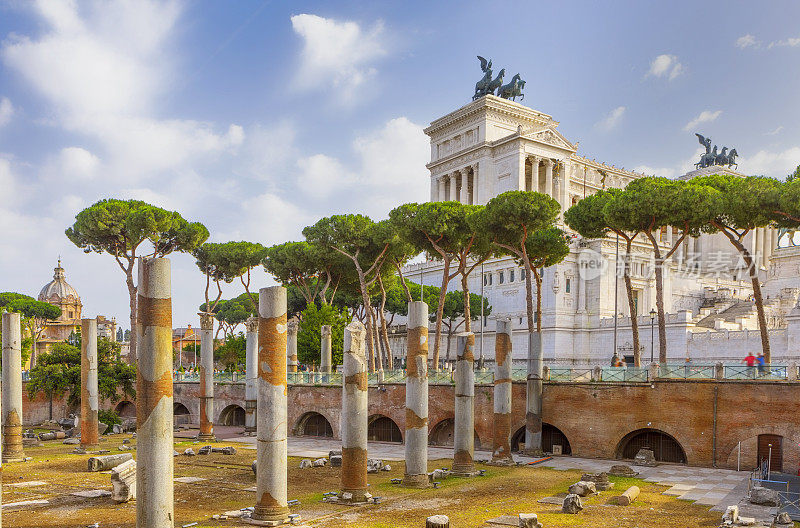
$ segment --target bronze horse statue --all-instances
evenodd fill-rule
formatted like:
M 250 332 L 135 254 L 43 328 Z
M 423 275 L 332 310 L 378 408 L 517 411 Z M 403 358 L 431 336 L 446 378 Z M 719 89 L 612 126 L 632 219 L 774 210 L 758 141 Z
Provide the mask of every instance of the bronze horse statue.
M 492 61 L 479 56 L 478 57 L 481 63 L 481 68 L 484 73 L 484 75 L 482 79 L 475 84 L 475 93 L 473 97 L 473 101 L 489 93 L 487 90 L 492 78 Z
M 522 89 L 524 89 L 525 81 L 521 79 L 520 74 L 515 74 L 509 83 L 500 87 L 497 95 L 502 98 L 515 100 L 516 96 L 520 96 L 521 100 L 524 99 L 524 94 L 522 94 Z
M 505 74 L 505 69 L 501 69 L 496 78 L 489 83 L 486 90 L 486 94 L 494 94 L 496 90 L 502 86 L 503 78 Z

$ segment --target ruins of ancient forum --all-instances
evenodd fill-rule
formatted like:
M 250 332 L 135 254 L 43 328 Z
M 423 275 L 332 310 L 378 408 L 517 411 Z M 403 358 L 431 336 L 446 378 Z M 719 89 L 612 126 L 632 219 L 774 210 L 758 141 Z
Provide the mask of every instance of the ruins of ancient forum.
M 414 213 L 474 205 L 523 204 L 502 210 L 510 217 L 527 204 L 544 219 L 535 228 L 557 259 L 533 266 L 534 242 L 503 258 L 484 248 L 467 254 L 462 264 L 475 273 L 443 279 L 446 263 L 429 249 L 419 263 L 408 264 L 420 251 L 407 249 L 414 232 L 384 233 L 379 222 L 354 215 L 331 216 L 302 231 L 307 240 L 266 247 L 250 242 L 209 243 L 206 227 L 180 219 L 162 229 L 152 255 L 127 258 L 115 231 L 93 240 L 89 231 L 110 225 L 114 212 L 152 205 L 131 201 L 102 201 L 78 214 L 66 237 L 88 252 L 113 254 L 129 281 L 132 329 L 126 333 L 115 318 L 87 317 L 80 294 L 67 280 L 61 259 L 36 299 L 18 293 L 0 293 L 2 320 L 2 526 L 182 528 L 233 526 L 484 528 L 722 526 L 789 528 L 800 518 L 800 434 L 798 365 L 800 338 L 800 250 L 789 222 L 765 221 L 733 244 L 725 234 L 667 226 L 627 240 L 626 230 L 588 229 L 578 215 L 610 211 L 614 198 L 649 182 L 673 196 L 704 175 L 750 182 L 737 168 L 738 151 L 695 133 L 704 150 L 693 171 L 669 183 L 592 159 L 561 133 L 553 117 L 525 105 L 525 80 L 478 56 L 482 74 L 469 103 L 430 123 L 430 202 L 398 206 L 387 221 L 412 223 Z M 207 283 L 198 327 L 174 327 L 172 299 L 175 294 L 170 252 L 191 252 Z M 498 233 L 491 243 L 509 245 L 512 219 L 488 215 L 469 221 Z M 343 276 L 352 283 L 348 307 L 326 312 Z M 435 341 L 445 308 L 443 299 L 463 307 Z M 220 282 L 240 281 L 246 293 L 223 302 Z M 250 271 L 263 266 L 281 285 L 260 288 Z M 337 235 L 357 222 L 372 234 L 358 240 Z M 460 290 L 466 286 L 479 299 L 470 319 Z M 384 279 L 393 282 L 399 301 L 389 310 Z M 322 249 L 301 270 L 313 244 Z M 85 212 L 104 213 L 100 227 Z M 421 245 L 441 241 L 425 233 Z M 228 267 L 234 253 L 245 262 Z M 665 324 L 656 332 L 658 308 Z M 391 274 L 380 275 L 384 257 Z

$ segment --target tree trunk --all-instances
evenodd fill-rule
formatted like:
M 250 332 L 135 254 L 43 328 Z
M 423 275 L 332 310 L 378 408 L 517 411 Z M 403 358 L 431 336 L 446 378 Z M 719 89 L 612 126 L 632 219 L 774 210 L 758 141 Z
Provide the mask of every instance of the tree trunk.
M 379 321 L 381 326 L 380 331 L 380 336 L 384 344 L 384 348 L 386 357 L 386 365 L 389 370 L 393 370 L 393 360 L 388 335 L 388 329 L 385 317 L 386 291 L 381 277 L 378 274 L 378 281 L 381 292 L 381 300 L 378 312 Z
M 134 365 L 137 363 L 137 340 L 136 323 L 137 319 L 136 312 L 137 289 L 133 281 L 133 276 L 132 263 L 126 271 L 126 282 L 129 294 L 130 310 L 130 321 L 131 327 L 129 345 L 128 363 Z
M 364 308 L 366 327 L 366 334 L 369 338 L 365 340 L 368 348 L 367 355 L 369 359 L 369 368 L 371 372 L 375 372 L 375 364 L 373 340 L 373 328 L 371 314 L 370 301 L 368 291 L 364 274 L 356 256 L 356 258 L 352 258 L 358 275 L 360 289 L 362 294 L 362 301 Z
M 436 314 L 435 335 L 433 363 L 432 367 L 435 372 L 439 370 L 440 347 L 440 343 L 442 331 L 442 323 L 444 304 L 444 300 L 447 290 L 450 278 L 449 273 L 451 263 L 451 259 L 444 258 L 444 263 L 442 283 L 440 290 L 439 301 Z
M 386 352 L 384 348 L 384 344 L 379 335 L 379 321 L 377 313 L 372 311 L 370 307 L 372 321 L 373 319 L 373 336 L 374 346 L 373 348 L 376 352 L 376 357 L 375 362 L 377 371 L 383 371 Z
M 724 229 L 720 230 L 725 234 L 740 253 L 747 266 L 753 288 L 758 320 L 764 358 L 765 364 L 770 364 L 771 360 L 771 352 L 768 332 L 763 304 L 763 298 L 757 270 L 751 254 L 743 244 L 735 237 Z
M 408 302 L 412 302 L 413 300 L 405 279 L 403 274 L 401 266 L 395 261 L 395 266 L 397 270 L 400 281 L 406 295 Z
M 537 289 L 536 292 L 536 315 L 535 319 L 536 323 L 536 332 L 541 334 L 542 318 L 542 310 L 541 306 L 542 300 L 541 289 L 542 283 L 542 279 L 537 269 L 535 267 L 533 270 L 534 277 L 536 284 Z
M 634 367 L 641 367 L 641 353 L 639 337 L 638 320 L 638 315 L 636 312 L 636 304 L 634 298 L 631 278 L 630 275 L 630 267 L 631 247 L 633 238 L 624 237 L 626 240 L 626 249 L 624 257 L 624 279 L 628 300 L 631 323 L 634 359 Z
M 650 240 L 654 250 L 655 264 L 656 300 L 656 307 L 658 322 L 659 348 L 659 364 L 663 366 L 667 363 L 666 319 L 665 317 L 663 288 L 663 270 L 665 258 L 663 259 L 656 239 L 649 230 L 646 234 Z
M 468 283 L 468 277 L 465 273 L 461 273 L 461 281 L 462 289 L 464 300 L 464 310 L 465 332 L 471 332 L 471 310 L 470 301 L 470 293 Z

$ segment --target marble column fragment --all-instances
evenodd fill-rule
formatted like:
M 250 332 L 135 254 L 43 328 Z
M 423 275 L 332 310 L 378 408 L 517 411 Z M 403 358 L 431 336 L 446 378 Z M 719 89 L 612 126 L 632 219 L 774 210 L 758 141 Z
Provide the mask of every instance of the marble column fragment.
M 474 463 L 474 333 L 459 333 L 457 337 L 457 353 L 455 377 L 454 459 L 452 469 L 453 475 L 470 476 L 475 472 Z
M 288 372 L 295 373 L 298 371 L 297 340 L 299 325 L 297 319 L 292 319 L 287 324 L 287 345 L 288 367 Z
M 360 322 L 353 322 L 344 329 L 343 364 L 342 423 L 342 461 L 340 502 L 364 502 L 367 497 L 367 430 L 368 426 L 367 363 L 365 350 L 366 330 Z
M 139 267 L 136 334 L 138 351 L 137 374 L 137 479 L 136 528 L 174 528 L 173 483 L 173 435 L 172 316 L 170 260 L 165 258 L 139 259 Z
M 287 521 L 289 513 L 287 493 L 287 290 L 280 286 L 261 288 L 259 296 L 258 363 L 258 404 L 257 447 L 257 501 L 251 518 L 261 521 Z
M 98 367 L 97 344 L 97 320 L 85 318 L 81 320 L 81 445 L 84 449 L 99 446 L 98 431 L 98 412 L 99 408 L 98 393 Z
M 493 451 L 492 462 L 509 463 L 513 462 L 510 444 L 512 400 L 512 332 L 510 319 L 498 319 L 496 329 L 495 358 L 494 403 Z
M 257 389 L 258 333 L 258 317 L 249 317 L 246 322 L 246 359 L 245 392 L 245 432 L 256 432 Z
M 214 351 L 213 328 L 214 322 L 213 315 L 209 313 L 200 313 L 201 329 L 200 333 L 201 341 L 201 352 L 199 373 L 200 377 L 200 427 L 198 439 L 202 441 L 214 440 L 213 426 L 214 406 L 214 385 L 213 381 L 214 369 Z
M 428 415 L 428 377 L 427 366 L 429 350 L 428 335 L 428 307 L 426 303 L 419 301 L 408 302 L 408 310 L 406 400 L 405 441 L 405 473 L 402 484 L 411 487 L 422 488 L 427 487 L 429 482 L 427 471 Z
M 2 313 L 2 365 L 2 419 L 3 431 L 2 462 L 18 462 L 24 460 L 25 456 L 22 441 L 22 411 L 21 340 L 21 325 L 19 313 Z
M 332 344 L 331 340 L 332 330 L 330 325 L 321 325 L 321 346 L 320 367 L 320 371 L 325 374 L 330 374 L 332 367 Z
M 536 457 L 542 453 L 542 417 L 543 371 L 541 332 L 530 332 L 529 337 L 529 350 L 526 395 L 526 408 L 525 453 Z

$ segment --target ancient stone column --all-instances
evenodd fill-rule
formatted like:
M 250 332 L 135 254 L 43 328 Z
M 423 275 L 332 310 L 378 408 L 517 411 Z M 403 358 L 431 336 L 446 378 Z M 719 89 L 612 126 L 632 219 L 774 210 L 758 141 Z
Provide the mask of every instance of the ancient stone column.
M 137 335 L 137 488 L 137 528 L 174 528 L 173 489 L 173 440 L 172 315 L 170 262 L 167 258 L 139 259 L 138 284 L 137 319 L 136 331 Z
M 446 194 L 446 175 L 438 179 L 438 201 L 447 201 L 448 198 Z
M 199 369 L 200 385 L 200 427 L 198 439 L 204 441 L 214 440 L 213 426 L 214 406 L 214 385 L 213 381 L 214 371 L 214 351 L 213 328 L 214 322 L 213 315 L 209 313 L 200 313 L 201 329 L 200 333 L 201 343 L 200 365 Z
M 543 371 L 541 333 L 532 331 L 529 335 L 529 348 L 526 393 L 526 420 L 525 443 L 525 453 L 532 455 L 539 455 L 542 451 L 542 417 Z
M 256 432 L 257 387 L 257 380 L 258 376 L 257 372 L 258 352 L 257 344 L 258 336 L 258 317 L 249 317 L 246 322 L 246 369 L 245 392 L 245 432 Z
M 449 195 L 450 193 L 449 200 L 452 201 L 458 201 L 457 186 L 457 178 L 456 173 L 449 174 L 449 181 L 450 185 L 449 190 Z
M 457 352 L 455 376 L 454 460 L 452 468 L 453 475 L 470 476 L 475 472 L 474 463 L 474 375 L 473 367 L 474 361 L 474 333 L 459 333 L 457 337 Z
M 549 158 L 545 160 L 545 194 L 555 198 L 554 194 L 553 179 L 553 161 Z
M 534 155 L 531 159 L 531 188 L 526 190 L 536 192 L 540 192 L 539 183 L 539 168 L 542 161 L 540 157 Z
M 468 182 L 469 180 L 468 169 L 463 169 L 461 172 L 461 185 L 459 201 L 464 204 L 468 204 L 469 200 L 468 199 Z
M 494 410 L 493 447 L 492 462 L 509 463 L 513 462 L 510 444 L 512 399 L 512 328 L 510 319 L 498 319 L 496 327 L 494 397 Z
M 258 404 L 257 449 L 257 502 L 251 518 L 262 521 L 287 521 L 289 513 L 287 497 L 287 290 L 280 286 L 261 288 L 259 296 L 258 363 Z
M 330 374 L 332 366 L 332 354 L 331 331 L 331 325 L 321 325 L 321 346 L 320 371 L 324 374 Z M 327 375 L 322 377 L 327 380 Z
M 3 313 L 2 318 L 2 415 L 3 433 L 2 462 L 18 462 L 24 460 L 25 456 L 22 443 L 22 402 L 21 349 L 21 326 L 19 313 Z
M 287 336 L 288 372 L 296 373 L 298 369 L 297 344 L 297 337 L 299 326 L 297 319 L 293 319 L 288 322 L 287 327 L 288 334 Z
M 367 432 L 368 406 L 367 383 L 367 363 L 365 351 L 366 330 L 360 322 L 353 322 L 344 329 L 343 364 L 342 425 L 342 461 L 340 502 L 364 502 L 367 497 Z
M 98 412 L 99 408 L 98 393 L 98 366 L 97 343 L 97 320 L 85 318 L 81 320 L 81 447 L 86 449 L 99 445 L 98 432 Z
M 405 474 L 403 480 L 404 486 L 423 488 L 428 486 L 427 463 L 428 421 L 428 386 L 427 365 L 429 349 L 428 336 L 428 306 L 425 302 L 415 301 L 408 303 L 407 359 L 406 396 L 405 449 Z

